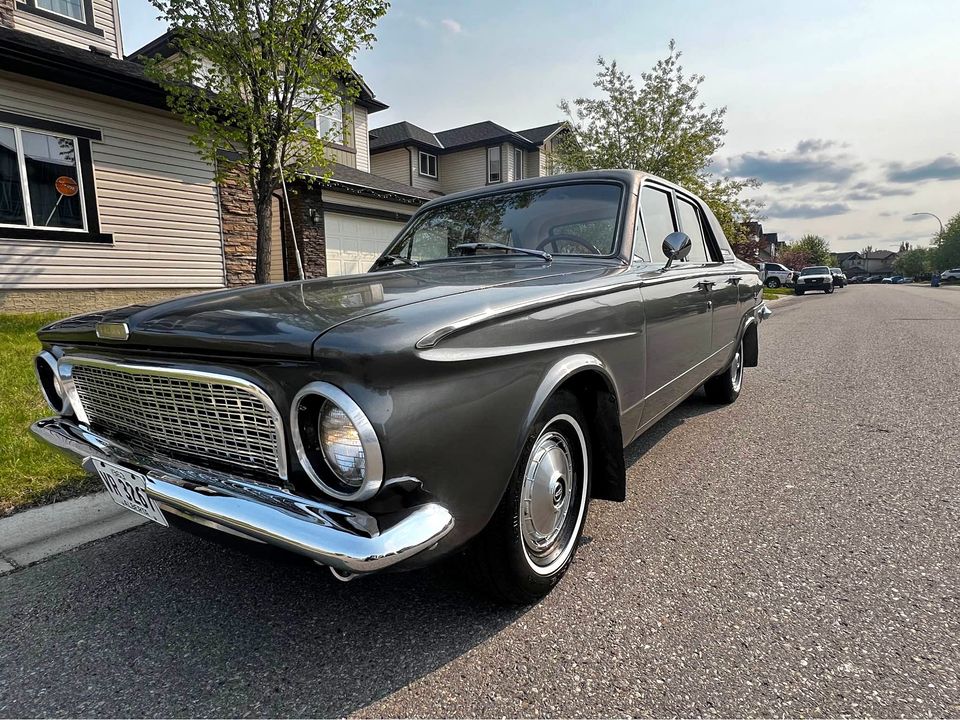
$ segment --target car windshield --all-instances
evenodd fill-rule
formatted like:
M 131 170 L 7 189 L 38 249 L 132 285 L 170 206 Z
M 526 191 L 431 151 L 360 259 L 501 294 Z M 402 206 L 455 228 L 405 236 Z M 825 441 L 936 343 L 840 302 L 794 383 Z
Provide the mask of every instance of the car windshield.
M 832 272 L 836 274 L 840 274 L 842 272 L 840 268 L 830 268 L 831 272 Z
M 457 249 L 464 244 L 484 244 L 545 251 L 553 255 L 586 255 L 609 256 L 617 250 L 617 224 L 622 194 L 621 185 L 608 183 L 583 183 L 519 190 L 466 199 L 441 205 L 424 213 L 391 245 L 386 254 L 421 263 L 478 253 L 506 255 L 509 249 L 476 247 Z
M 810 267 L 804 268 L 801 272 L 802 275 L 809 275 L 830 274 L 829 269 L 825 266 L 816 266 L 814 267 Z

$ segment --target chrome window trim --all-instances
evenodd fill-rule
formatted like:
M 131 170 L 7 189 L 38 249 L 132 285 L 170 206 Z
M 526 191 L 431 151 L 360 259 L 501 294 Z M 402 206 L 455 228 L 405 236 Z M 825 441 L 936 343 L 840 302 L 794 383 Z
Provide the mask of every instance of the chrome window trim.
M 239 388 L 251 394 L 264 404 L 276 429 L 277 442 L 274 447 L 277 464 L 277 475 L 282 480 L 288 480 L 288 469 L 283 418 L 272 399 L 261 387 L 253 382 L 239 376 L 207 371 L 189 370 L 173 367 L 117 362 L 89 356 L 64 356 L 59 363 L 61 383 L 79 421 L 86 426 L 90 424 L 89 418 L 83 408 L 78 395 L 72 373 L 73 366 L 92 366 L 132 374 L 143 374 L 219 384 Z
M 65 416 L 71 414 L 72 408 L 72 398 L 67 394 L 59 371 L 58 362 L 54 356 L 49 352 L 45 350 L 37 354 L 36 358 L 44 362 L 51 370 L 53 374 L 54 382 L 59 386 L 61 393 L 61 401 L 62 407 L 58 410 L 50 400 L 44 387 L 38 371 L 36 365 L 34 365 L 35 374 L 43 396 L 48 406 L 59 415 Z
M 368 499 L 376 494 L 383 484 L 384 468 L 382 452 L 378 438 L 372 425 L 358 404 L 341 389 L 327 382 L 317 381 L 306 385 L 295 395 L 290 408 L 290 425 L 294 447 L 300 464 L 313 483 L 326 494 L 341 500 L 358 502 Z M 366 472 L 360 488 L 355 493 L 345 493 L 329 486 L 318 474 L 308 459 L 299 430 L 299 404 L 302 399 L 311 395 L 322 397 L 340 407 L 357 429 L 365 455 L 366 463 Z M 337 474 L 336 470 L 331 467 L 331 471 Z M 326 462 L 326 456 L 320 449 Z

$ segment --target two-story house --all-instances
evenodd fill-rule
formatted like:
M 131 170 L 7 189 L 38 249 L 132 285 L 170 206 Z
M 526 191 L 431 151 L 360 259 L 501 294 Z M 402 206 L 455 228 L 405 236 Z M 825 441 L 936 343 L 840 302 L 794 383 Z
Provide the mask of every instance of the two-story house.
M 489 120 L 434 133 L 407 122 L 401 122 L 371 130 L 369 143 L 373 173 L 438 194 L 446 194 L 477 187 L 550 174 L 551 168 L 550 158 L 554 145 L 569 128 L 566 123 L 560 122 L 520 131 L 512 131 Z
M 72 311 L 152 300 L 173 295 L 252 282 L 255 257 L 255 224 L 248 192 L 229 184 L 217 186 L 213 171 L 190 142 L 191 129 L 168 110 L 165 93 L 145 75 L 141 64 L 123 56 L 117 0 L 0 0 L 0 312 L 43 310 Z M 274 209 L 275 247 L 272 277 L 277 280 L 297 278 L 289 216 L 306 276 L 363 271 L 430 192 L 371 174 L 366 117 L 386 107 L 365 85 L 355 103 L 318 114 L 318 127 L 339 127 L 343 140 L 330 150 L 336 162 L 331 180 L 319 188 L 294 187 L 288 215 L 278 199 Z M 163 54 L 163 37 L 146 48 Z

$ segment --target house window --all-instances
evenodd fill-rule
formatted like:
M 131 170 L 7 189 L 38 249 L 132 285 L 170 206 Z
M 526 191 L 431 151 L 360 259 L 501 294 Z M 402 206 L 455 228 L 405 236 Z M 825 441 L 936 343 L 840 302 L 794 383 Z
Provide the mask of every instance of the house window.
M 318 133 L 322 136 L 329 142 L 340 144 L 344 144 L 343 111 L 342 104 L 335 104 L 318 110 L 316 116 L 316 126 Z
M 81 22 L 85 21 L 83 5 L 82 0 L 35 0 L 37 8 Z
M 499 147 L 491 147 L 487 149 L 487 183 L 497 183 L 501 182 L 501 148 Z
M 99 130 L 75 126 L 49 120 L 0 111 L 0 237 L 6 240 L 69 240 L 95 242 L 112 242 L 112 236 L 101 232 L 97 205 L 91 147 L 91 141 L 103 141 Z
M 0 125 L 0 224 L 33 228 L 45 228 L 63 230 L 86 230 L 84 211 L 82 179 L 78 171 L 78 151 L 77 138 Z
M 523 168 L 523 164 L 524 158 L 522 149 L 516 148 L 514 150 L 514 166 L 515 170 L 514 175 L 516 180 L 523 179 L 524 175 Z
M 419 173 L 420 175 L 432 178 L 437 178 L 437 157 L 436 155 L 421 151 L 419 154 Z

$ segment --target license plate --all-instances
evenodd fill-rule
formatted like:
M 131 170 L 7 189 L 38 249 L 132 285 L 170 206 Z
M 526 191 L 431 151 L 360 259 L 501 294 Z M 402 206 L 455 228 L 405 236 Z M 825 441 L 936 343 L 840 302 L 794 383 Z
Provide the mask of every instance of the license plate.
M 146 518 L 166 527 L 168 523 L 154 500 L 147 495 L 146 488 L 146 477 L 142 474 L 93 457 L 93 462 L 101 479 L 112 499 L 119 505 Z

